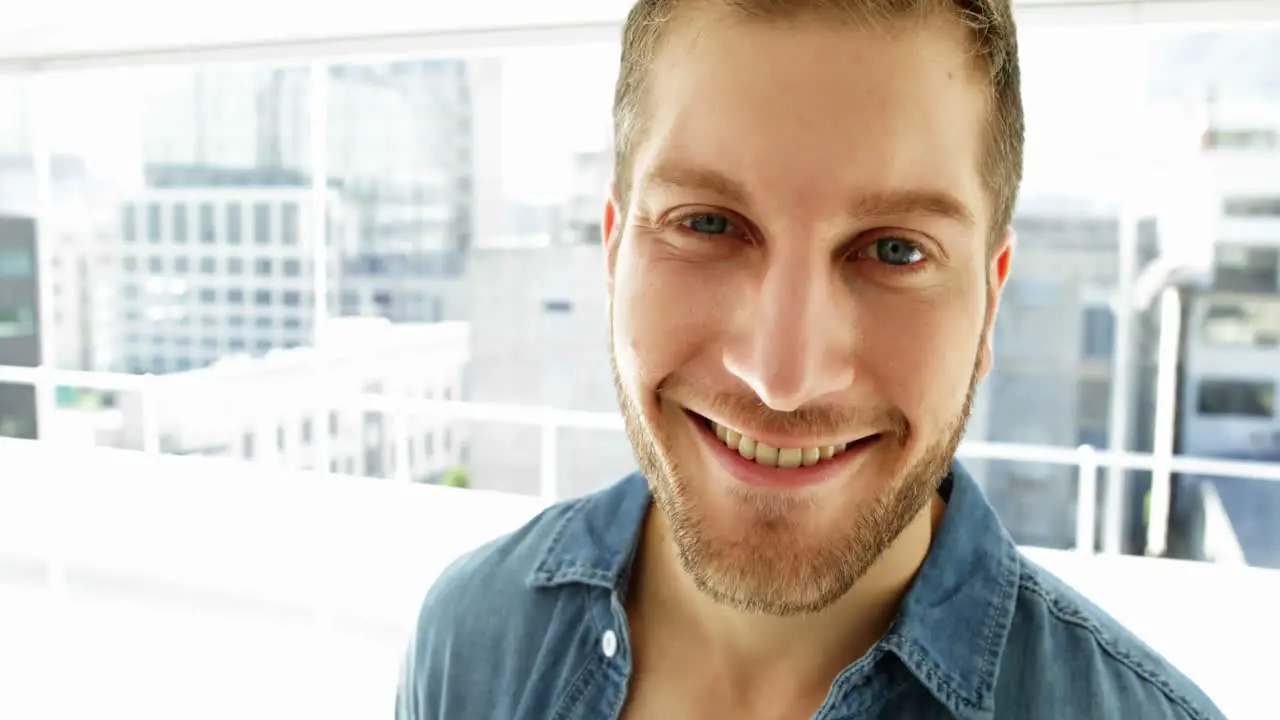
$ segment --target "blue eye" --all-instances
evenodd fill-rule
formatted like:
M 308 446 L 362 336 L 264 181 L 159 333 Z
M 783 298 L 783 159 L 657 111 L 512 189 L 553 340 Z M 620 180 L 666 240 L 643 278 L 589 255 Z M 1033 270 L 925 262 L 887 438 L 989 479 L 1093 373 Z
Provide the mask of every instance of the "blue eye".
M 901 238 L 887 237 L 875 241 L 871 248 L 876 260 L 888 265 L 899 266 L 909 266 L 921 262 L 926 259 L 924 254 L 916 244 Z
M 732 226 L 728 218 L 722 215 L 714 214 L 698 214 L 681 221 L 683 226 L 694 232 L 712 235 L 723 235 L 729 232 Z

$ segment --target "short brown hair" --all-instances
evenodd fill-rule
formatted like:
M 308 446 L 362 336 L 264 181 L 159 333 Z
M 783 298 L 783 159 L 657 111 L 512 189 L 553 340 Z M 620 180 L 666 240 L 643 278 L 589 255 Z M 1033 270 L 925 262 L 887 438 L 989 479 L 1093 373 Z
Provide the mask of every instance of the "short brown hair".
M 993 205 L 992 236 L 999 237 L 1011 221 L 1023 168 L 1024 125 L 1016 31 L 1009 0 L 637 0 L 627 17 L 623 33 L 620 70 L 614 99 L 615 180 L 620 201 L 626 205 L 630 191 L 632 150 L 643 131 L 643 108 L 648 74 L 670 21 L 681 7 L 696 2 L 716 4 L 751 19 L 786 20 L 809 15 L 834 16 L 853 23 L 868 24 L 949 14 L 968 28 L 974 54 L 988 80 L 988 130 L 981 172 Z

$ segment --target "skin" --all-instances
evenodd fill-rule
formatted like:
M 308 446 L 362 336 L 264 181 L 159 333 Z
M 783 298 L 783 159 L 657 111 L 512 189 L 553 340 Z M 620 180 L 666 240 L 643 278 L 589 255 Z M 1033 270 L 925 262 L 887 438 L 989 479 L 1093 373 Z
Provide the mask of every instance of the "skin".
M 627 207 L 611 198 L 604 219 L 615 377 L 630 439 L 656 499 L 643 533 L 627 605 L 636 665 L 626 713 L 632 717 L 683 717 L 700 707 L 717 707 L 725 716 L 810 717 L 837 673 L 867 651 L 883 633 L 925 556 L 945 508 L 936 491 L 963 432 L 973 388 L 991 365 L 991 329 L 1011 258 L 1011 234 L 990 227 L 990 204 L 979 174 L 987 109 L 981 77 L 968 57 L 963 28 L 944 18 L 872 30 L 825 21 L 751 22 L 710 7 L 679 18 L 654 62 L 644 135 L 635 146 Z M 876 435 L 840 473 L 802 489 L 747 486 L 720 463 L 688 410 L 783 446 L 804 447 Z

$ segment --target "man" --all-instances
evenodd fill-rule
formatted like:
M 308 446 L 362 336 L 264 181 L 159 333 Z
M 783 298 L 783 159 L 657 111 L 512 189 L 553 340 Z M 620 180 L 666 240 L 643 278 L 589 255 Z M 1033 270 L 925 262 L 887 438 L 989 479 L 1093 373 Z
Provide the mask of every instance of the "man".
M 604 221 L 614 368 L 628 435 L 642 472 L 598 494 L 552 507 L 523 528 L 462 558 L 444 573 L 425 601 L 397 702 L 400 718 L 422 720 L 592 718 L 1220 718 L 1218 710 L 1192 683 L 1082 597 L 1021 557 L 971 479 L 953 462 L 976 384 L 991 367 L 991 330 L 1012 257 L 1010 220 L 1021 175 L 1023 123 L 1014 25 L 1005 0 L 640 0 L 627 20 L 616 100 L 617 170 Z

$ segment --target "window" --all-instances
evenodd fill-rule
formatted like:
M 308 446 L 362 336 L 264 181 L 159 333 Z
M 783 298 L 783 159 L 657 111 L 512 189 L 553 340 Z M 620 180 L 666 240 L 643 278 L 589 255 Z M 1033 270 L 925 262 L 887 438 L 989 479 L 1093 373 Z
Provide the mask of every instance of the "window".
M 164 272 L 163 268 L 164 266 L 163 259 L 158 256 L 152 256 L 148 262 L 148 271 L 155 274 L 160 274 Z
M 137 269 L 137 258 L 133 256 L 124 256 L 121 261 L 122 269 L 126 272 L 135 272 Z
M 568 314 L 572 312 L 573 306 L 571 302 L 564 300 L 548 300 L 543 302 L 543 309 L 546 314 Z
M 285 277 L 296 277 L 300 275 L 300 263 L 298 260 L 290 259 L 285 259 L 282 263 L 282 272 Z
M 1280 298 L 1237 297 L 1212 300 L 1207 308 L 1200 330 L 1200 337 L 1207 345 L 1221 347 L 1271 348 L 1280 347 Z
M 212 304 L 216 303 L 216 292 L 212 289 L 202 289 L 199 293 L 200 302 L 204 304 Z
M 228 303 L 232 305 L 243 305 L 244 301 L 244 291 L 239 288 L 233 288 L 228 290 L 227 297 Z
M 1233 243 L 1216 246 L 1214 289 L 1220 291 L 1248 293 L 1274 293 L 1280 290 L 1280 248 L 1270 247 L 1251 247 Z
M 296 203 L 285 203 L 281 209 L 281 235 L 283 244 L 288 245 L 294 245 L 298 244 L 298 207 Z
M 0 306 L 0 339 L 9 339 L 34 336 L 37 330 L 37 320 L 34 307 L 29 305 L 17 307 L 6 307 Z
M 0 279 L 30 278 L 34 276 L 35 265 L 32 253 L 24 251 L 0 250 Z
M 186 275 L 189 271 L 189 258 L 182 256 L 174 258 L 174 272 L 178 275 Z
M 255 274 L 259 277 L 269 277 L 272 273 L 272 262 L 270 259 L 260 258 L 255 261 Z
M 121 234 L 122 240 L 126 243 L 135 243 L 138 238 L 136 208 L 134 204 L 130 203 L 126 203 L 122 206 L 121 213 Z
M 271 329 L 274 325 L 274 319 L 269 316 L 259 316 L 255 318 L 255 326 L 259 329 Z
M 254 240 L 257 245 L 267 245 L 271 243 L 270 220 L 270 205 L 263 203 L 256 203 L 254 207 Z
M 1276 384 L 1272 381 L 1250 381 L 1219 379 L 1206 379 L 1201 381 L 1198 392 L 1198 410 L 1200 414 L 1210 416 L 1229 416 L 1263 418 L 1273 418 L 1275 410 L 1275 398 Z
M 215 211 L 214 206 L 210 203 L 202 203 L 199 207 L 200 241 L 204 244 L 214 244 L 217 238 L 217 234 L 215 224 Z
M 1083 327 L 1084 336 L 1083 341 L 1084 357 L 1088 359 L 1109 359 L 1113 353 L 1115 327 L 1114 316 L 1110 308 L 1104 307 L 1089 307 L 1084 310 Z
M 301 301 L 301 295 L 296 291 L 285 291 L 282 295 L 282 301 L 285 306 L 292 307 L 296 307 L 300 305 Z
M 151 244 L 160 244 L 162 237 L 163 224 L 162 215 L 162 207 L 157 203 L 150 203 L 148 206 L 148 239 Z
M 228 244 L 237 245 L 242 243 L 243 224 L 241 204 L 236 203 L 229 203 L 226 208 L 226 238 Z
M 254 301 L 257 306 L 269 306 L 272 301 L 272 293 L 268 290 L 257 290 L 254 294 Z
M 1272 197 L 1254 197 L 1233 197 L 1225 199 L 1223 211 L 1226 216 L 1247 218 L 1260 217 L 1280 217 L 1280 196 Z
M 230 276 L 238 276 L 243 274 L 244 264 L 242 258 L 229 258 L 227 262 L 227 271 Z
M 203 257 L 200 261 L 200 270 L 202 274 L 213 275 L 217 273 L 217 263 L 215 258 L 211 257 Z
M 173 230 L 173 239 L 176 244 L 186 244 L 188 241 L 188 209 L 185 204 L 179 203 L 172 206 Z

